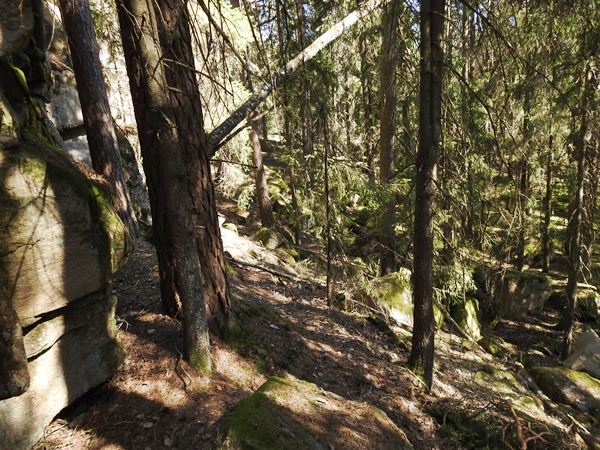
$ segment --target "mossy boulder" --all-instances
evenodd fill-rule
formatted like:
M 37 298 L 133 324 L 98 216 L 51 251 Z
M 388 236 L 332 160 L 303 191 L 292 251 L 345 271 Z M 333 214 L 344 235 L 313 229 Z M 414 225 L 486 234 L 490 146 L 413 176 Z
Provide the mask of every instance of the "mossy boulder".
M 266 227 L 262 227 L 251 236 L 254 241 L 261 242 L 266 248 L 271 249 L 276 249 L 285 242 L 285 238 L 281 234 L 276 231 Z
M 360 308 L 362 304 L 370 314 L 375 310 L 382 313 L 388 318 L 392 319 L 398 323 L 409 326 L 413 326 L 413 302 L 411 276 L 411 271 L 405 268 L 400 268 L 397 272 L 371 280 L 369 284 L 363 288 L 358 290 L 353 294 L 354 302 Z M 437 329 L 441 328 L 444 318 L 443 314 L 438 307 L 434 305 L 434 319 Z
M 568 405 L 575 409 L 591 415 L 597 420 L 600 420 L 600 381 L 592 377 L 585 373 L 577 371 L 564 367 L 537 367 L 529 369 L 529 372 L 539 387 L 554 401 Z
M 288 378 L 272 377 L 253 394 L 241 402 L 233 414 L 226 421 L 226 429 L 223 441 L 216 446 L 217 450 L 251 449 L 270 450 L 328 450 L 332 448 L 342 448 L 350 450 L 386 450 L 391 449 L 408 450 L 413 449 L 406 436 L 387 416 L 384 412 L 368 404 L 347 400 L 337 395 L 324 391 L 314 384 L 299 380 Z
M 383 312 L 385 316 L 390 318 L 401 324 L 412 326 L 413 320 L 413 304 L 411 278 L 411 273 L 408 269 L 402 268 L 396 272 L 373 280 L 365 288 L 361 289 L 354 294 L 354 299 L 359 305 L 363 305 L 372 310 L 377 310 Z
M 597 291 L 595 287 L 583 287 L 579 285 L 577 292 L 576 308 L 578 319 L 582 321 L 598 321 L 598 310 L 599 300 Z
M 481 326 L 478 320 L 479 308 L 479 302 L 475 299 L 468 298 L 463 302 L 455 306 L 452 311 L 452 317 L 459 326 L 470 336 L 476 341 L 481 339 Z

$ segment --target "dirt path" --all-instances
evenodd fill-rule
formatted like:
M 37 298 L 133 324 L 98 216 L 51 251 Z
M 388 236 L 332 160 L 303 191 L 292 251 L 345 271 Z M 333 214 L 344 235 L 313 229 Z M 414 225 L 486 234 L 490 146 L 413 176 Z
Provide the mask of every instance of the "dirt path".
M 481 354 L 469 363 L 460 340 L 451 336 L 445 350 L 438 352 L 436 383 L 433 395 L 423 394 L 413 376 L 405 367 L 408 353 L 363 316 L 332 310 L 326 306 L 324 288 L 313 280 L 301 284 L 249 266 L 278 267 L 297 277 L 304 276 L 302 270 L 282 265 L 276 254 L 229 230 L 223 230 L 225 247 L 229 257 L 244 264 L 233 264 L 230 279 L 235 317 L 243 326 L 243 334 L 234 351 L 219 340 L 213 342 L 214 373 L 209 377 L 192 369 L 181 359 L 182 339 L 179 322 L 162 314 L 156 258 L 153 246 L 143 240 L 138 241 L 132 259 L 115 275 L 114 288 L 119 300 L 117 319 L 120 329 L 118 338 L 125 347 L 127 358 L 114 377 L 64 411 L 46 430 L 46 437 L 36 449 L 110 449 L 145 450 L 166 448 L 189 449 L 210 449 L 221 437 L 223 419 L 232 412 L 240 401 L 254 391 L 271 375 L 290 374 L 348 399 L 368 402 L 382 409 L 404 431 L 416 450 L 444 449 L 449 450 L 464 448 L 452 437 L 440 432 L 442 428 L 427 411 L 442 398 L 470 396 L 469 391 L 452 386 L 464 379 L 464 386 L 477 368 L 489 355 Z M 460 359 L 460 367 L 452 366 Z M 508 417 L 506 427 L 511 425 Z

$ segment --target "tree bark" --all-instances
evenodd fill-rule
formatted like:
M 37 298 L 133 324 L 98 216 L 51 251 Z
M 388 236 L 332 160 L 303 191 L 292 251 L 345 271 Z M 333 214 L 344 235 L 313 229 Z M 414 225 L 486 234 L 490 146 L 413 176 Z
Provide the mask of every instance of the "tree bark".
M 63 24 L 67 34 L 71 57 L 86 130 L 93 169 L 107 180 L 113 192 L 113 205 L 117 213 L 133 237 L 138 237 L 139 231 L 126 183 L 115 131 L 115 125 L 111 113 L 99 56 L 99 52 L 88 0 L 59 0 Z
M 416 197 L 415 201 L 413 282 L 414 288 L 414 320 L 411 352 L 408 361 L 409 368 L 423 380 L 428 389 L 432 388 L 433 377 L 434 351 L 433 278 L 434 236 L 434 223 L 437 163 L 441 139 L 441 108 L 443 61 L 442 38 L 444 27 L 445 0 L 422 0 L 420 11 L 420 28 L 421 34 L 420 53 L 421 57 L 420 70 L 419 144 L 416 160 Z
M 574 150 L 577 164 L 576 188 L 574 198 L 572 215 L 569 221 L 568 227 L 570 231 L 569 244 L 569 271 L 567 283 L 567 305 L 563 319 L 564 330 L 565 330 L 562 353 L 562 359 L 566 358 L 570 353 L 573 340 L 573 330 L 577 297 L 578 280 L 581 270 L 581 258 L 582 226 L 585 189 L 585 184 L 587 176 L 587 144 L 590 125 L 590 115 L 596 83 L 596 79 L 591 68 L 587 67 L 585 81 L 582 94 L 580 126 L 575 136 Z
M 252 155 L 252 162 L 254 166 L 256 190 L 260 221 L 263 227 L 273 228 L 274 224 L 274 220 L 272 206 L 268 191 L 268 188 L 262 156 L 262 148 L 255 124 L 250 134 L 250 142 L 251 140 L 253 150 Z
M 164 63 L 166 81 L 169 88 L 171 109 L 174 116 L 178 135 L 179 148 L 188 173 L 188 183 L 186 200 L 192 209 L 193 226 L 197 236 L 197 249 L 200 259 L 204 294 L 210 331 L 214 334 L 223 337 L 228 329 L 231 317 L 231 305 L 223 247 L 218 220 L 215 196 L 203 125 L 203 114 L 195 68 L 187 10 L 187 2 L 176 0 L 158 0 L 154 2 Z
M 164 59 L 159 45 L 157 24 L 152 2 L 148 0 L 117 0 L 117 6 L 125 56 L 129 78 L 153 217 L 153 227 L 156 240 L 163 304 L 168 309 L 180 304 L 182 308 L 185 349 L 185 356 L 192 366 L 207 371 L 211 368 L 209 336 L 198 252 L 189 250 L 199 247 L 193 227 L 192 213 L 188 198 L 188 172 L 180 150 L 180 142 L 176 126 L 176 118 L 171 106 L 171 98 L 163 67 Z M 167 312 L 172 314 L 178 312 L 176 308 Z
M 548 160 L 546 170 L 546 189 L 542 206 L 543 214 L 543 218 L 541 234 L 542 271 L 544 273 L 549 273 L 550 261 L 550 243 L 549 234 L 551 217 L 552 189 L 553 167 L 554 152 L 553 149 L 553 136 L 550 134 L 549 143 L 549 147 Z
M 379 152 L 380 156 L 379 169 L 380 186 L 384 189 L 387 200 L 383 206 L 383 213 L 380 228 L 379 251 L 380 275 L 384 276 L 397 271 L 395 224 L 395 213 L 396 205 L 394 192 L 390 192 L 389 185 L 393 176 L 395 155 L 394 148 L 395 124 L 395 113 L 397 100 L 396 89 L 397 48 L 397 32 L 399 8 L 400 4 L 399 0 L 395 0 L 385 5 L 382 20 L 383 35 L 380 85 L 381 89 L 381 111 Z

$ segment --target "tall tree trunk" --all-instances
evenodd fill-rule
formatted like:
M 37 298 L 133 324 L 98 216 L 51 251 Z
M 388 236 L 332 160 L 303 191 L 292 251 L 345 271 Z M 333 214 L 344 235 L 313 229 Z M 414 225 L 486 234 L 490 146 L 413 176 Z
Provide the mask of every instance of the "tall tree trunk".
M 166 80 L 169 87 L 171 108 L 175 118 L 181 155 L 188 172 L 188 187 L 187 200 L 192 207 L 192 217 L 198 240 L 197 250 L 200 258 L 205 301 L 208 315 L 208 323 L 211 333 L 222 337 L 228 330 L 231 317 L 231 306 L 223 247 L 218 219 L 215 194 L 203 125 L 203 117 L 195 68 L 187 10 L 187 2 L 178 0 L 156 0 L 154 4 L 163 56 Z
M 375 182 L 375 152 L 376 150 L 373 133 L 373 87 L 372 85 L 374 73 L 374 66 L 372 60 L 372 45 L 368 33 L 364 32 L 360 38 L 361 76 L 362 107 L 363 109 L 363 124 L 365 131 L 365 136 L 364 140 L 366 160 L 369 180 Z
M 397 31 L 400 0 L 392 0 L 392 2 L 385 5 L 382 20 L 383 35 L 381 73 L 380 83 L 381 89 L 381 109 L 379 153 L 380 157 L 380 183 L 385 192 L 387 200 L 384 205 L 380 229 L 380 259 L 380 275 L 384 276 L 397 271 L 395 224 L 395 194 L 388 188 L 393 176 L 395 154 L 394 150 L 396 94 L 397 38 Z
M 409 368 L 423 380 L 428 389 L 432 387 L 434 358 L 434 335 L 433 292 L 434 222 L 437 163 L 441 138 L 441 107 L 443 64 L 442 38 L 444 29 L 445 0 L 422 0 L 420 10 L 420 29 L 421 35 L 419 138 L 419 145 L 416 160 L 416 191 L 414 229 L 413 239 L 414 253 L 413 283 L 414 287 L 414 320 L 411 352 L 408 361 Z
M 113 205 L 117 213 L 133 237 L 138 237 L 139 230 L 126 184 L 115 129 L 114 121 L 111 114 L 102 71 L 97 43 L 88 0 L 59 0 L 64 28 L 67 34 L 71 57 L 87 135 L 92 165 L 95 171 L 107 180 L 114 194 Z
M 268 187 L 266 178 L 262 155 L 262 148 L 256 124 L 254 120 L 252 130 L 250 133 L 250 140 L 252 144 L 252 162 L 254 166 L 256 190 L 259 213 L 261 224 L 264 227 L 272 228 L 274 225 L 274 220 L 272 206 L 268 191 Z
M 596 234 L 595 218 L 597 213 L 598 167 L 598 142 L 590 142 L 588 146 L 587 157 L 587 162 L 588 172 L 586 178 L 586 182 L 583 212 L 584 210 L 584 216 L 582 220 L 581 244 L 582 252 L 582 273 L 584 282 L 588 283 L 591 282 L 592 272 L 592 257 Z
M 198 247 L 188 192 L 189 185 L 187 168 L 181 150 L 175 115 L 171 107 L 171 98 L 163 66 L 164 60 L 159 44 L 157 25 L 152 2 L 148 0 L 117 0 L 117 6 L 125 56 L 129 78 L 153 217 L 153 227 L 156 239 L 163 305 L 168 309 L 181 304 L 183 312 L 183 322 L 185 346 L 185 356 L 192 366 L 209 372 L 211 366 L 209 334 L 198 251 L 189 251 Z M 178 312 L 176 308 L 167 312 L 172 314 Z
M 546 171 L 546 189 L 542 205 L 543 217 L 541 236 L 542 269 L 542 273 L 549 273 L 550 261 L 550 242 L 549 235 L 552 207 L 552 185 L 554 157 L 553 142 L 553 135 L 550 135 L 549 140 L 549 150 Z
M 562 353 L 562 359 L 566 358 L 571 352 L 577 295 L 578 280 L 581 272 L 581 259 L 582 225 L 584 210 L 585 183 L 587 176 L 587 150 L 591 108 L 593 103 L 593 98 L 596 87 L 596 79 L 591 68 L 587 67 L 580 108 L 581 114 L 579 129 L 575 135 L 574 151 L 577 162 L 576 188 L 574 197 L 572 214 L 569 220 L 568 228 L 569 250 L 569 271 L 567 283 L 567 306 L 563 320 L 564 330 L 565 330 Z

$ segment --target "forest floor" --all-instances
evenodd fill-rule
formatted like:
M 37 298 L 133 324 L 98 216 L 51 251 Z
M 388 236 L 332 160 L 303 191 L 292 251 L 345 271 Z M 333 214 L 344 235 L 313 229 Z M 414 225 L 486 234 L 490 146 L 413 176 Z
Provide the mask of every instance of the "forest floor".
M 437 405 L 463 401 L 466 410 L 474 402 L 474 390 L 466 387 L 474 372 L 473 367 L 492 361 L 492 357 L 452 332 L 442 334 L 448 344 L 436 350 L 436 368 L 434 388 L 430 394 L 424 393 L 415 378 L 406 368 L 408 353 L 405 346 L 394 342 L 363 315 L 327 308 L 324 287 L 308 275 L 309 265 L 288 266 L 277 255 L 246 237 L 243 219 L 224 209 L 228 221 L 238 224 L 239 234 L 223 229 L 224 246 L 233 269 L 229 276 L 234 314 L 243 327 L 243 337 L 234 350 L 218 339 L 213 340 L 213 373 L 209 376 L 191 369 L 181 357 L 182 341 L 180 322 L 161 313 L 158 271 L 154 246 L 140 238 L 131 259 L 114 277 L 114 288 L 119 300 L 117 315 L 120 339 L 128 356 L 113 377 L 66 409 L 47 427 L 45 437 L 35 449 L 98 449 L 145 450 L 171 448 L 182 449 L 210 449 L 222 438 L 224 421 L 242 400 L 250 395 L 272 375 L 284 374 L 314 383 L 323 389 L 348 399 L 367 402 L 380 408 L 402 429 L 416 450 L 482 448 L 446 431 L 446 414 L 436 420 L 431 413 Z M 550 325 L 558 320 L 558 313 L 551 309 L 520 322 L 502 321 L 496 333 L 524 352 L 543 335 L 556 341 L 559 337 Z M 368 447 L 357 443 L 353 434 L 333 430 L 325 437 L 330 449 L 385 449 L 385 443 L 370 435 Z M 565 447 L 556 440 L 545 440 L 543 435 L 536 439 L 536 448 L 578 448 L 572 435 L 565 437 Z M 515 425 L 509 408 L 495 416 L 496 426 L 507 432 Z M 540 353 L 540 365 L 556 365 L 555 349 Z M 497 363 L 507 370 L 518 371 L 518 362 L 505 360 Z M 495 401 L 488 397 L 480 399 L 482 411 Z M 272 273 L 287 273 L 288 277 Z

